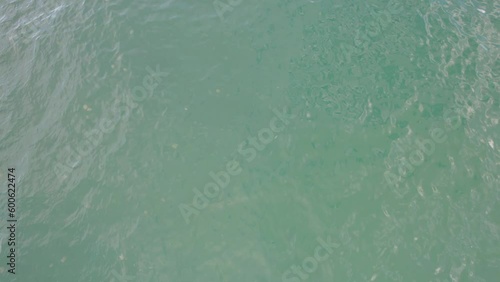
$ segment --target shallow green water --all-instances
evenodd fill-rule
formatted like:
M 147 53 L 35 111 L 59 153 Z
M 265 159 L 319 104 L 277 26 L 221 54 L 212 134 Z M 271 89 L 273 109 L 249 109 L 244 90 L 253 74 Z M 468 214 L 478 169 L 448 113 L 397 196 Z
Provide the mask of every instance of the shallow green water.
M 161 281 L 188 282 L 235 281 L 248 282 L 285 281 L 496 281 L 500 275 L 500 149 L 500 61 L 500 4 L 495 1 L 280 1 L 122 1 L 21 0 L 0 2 L 0 182 L 1 248 L 0 281 Z M 8 172 L 15 167 L 16 197 L 16 275 L 9 273 Z

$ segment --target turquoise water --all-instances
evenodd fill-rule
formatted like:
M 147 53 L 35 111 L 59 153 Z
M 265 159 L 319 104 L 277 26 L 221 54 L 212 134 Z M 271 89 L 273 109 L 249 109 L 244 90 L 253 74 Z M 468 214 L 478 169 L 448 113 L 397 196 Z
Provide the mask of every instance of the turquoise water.
M 212 1 L 123 1 L 20 0 L 0 2 L 0 216 L 0 281 L 93 281 L 190 282 L 233 281 L 250 282 L 281 281 L 497 281 L 500 276 L 500 128 L 500 5 L 498 1 L 266 1 L 228 0 Z M 9 231 L 9 178 L 16 184 L 15 233 Z M 8 263 L 12 233 L 15 237 L 15 270 Z

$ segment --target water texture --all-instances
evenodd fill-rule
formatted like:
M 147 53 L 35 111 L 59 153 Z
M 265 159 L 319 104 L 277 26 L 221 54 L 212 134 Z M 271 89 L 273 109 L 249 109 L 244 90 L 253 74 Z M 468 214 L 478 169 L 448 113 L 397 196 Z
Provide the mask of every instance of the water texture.
M 500 61 L 500 3 L 492 0 L 432 1 L 349 1 L 345 0 L 269 1 L 227 0 L 206 1 L 54 0 L 4 0 L 0 6 L 0 281 L 192 282 L 233 281 L 247 282 L 354 281 L 497 281 L 500 276 Z M 16 275 L 8 272 L 7 168 L 16 168 Z

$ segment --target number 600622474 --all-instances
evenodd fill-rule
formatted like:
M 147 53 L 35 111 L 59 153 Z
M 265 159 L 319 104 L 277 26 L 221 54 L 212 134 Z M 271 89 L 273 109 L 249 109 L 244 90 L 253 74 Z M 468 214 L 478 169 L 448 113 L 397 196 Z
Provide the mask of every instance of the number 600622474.
M 14 176 L 15 169 L 13 168 L 9 168 L 8 171 L 8 210 L 11 215 L 10 216 L 11 218 L 12 216 L 15 211 L 15 195 L 16 191 L 15 186 L 15 174 Z

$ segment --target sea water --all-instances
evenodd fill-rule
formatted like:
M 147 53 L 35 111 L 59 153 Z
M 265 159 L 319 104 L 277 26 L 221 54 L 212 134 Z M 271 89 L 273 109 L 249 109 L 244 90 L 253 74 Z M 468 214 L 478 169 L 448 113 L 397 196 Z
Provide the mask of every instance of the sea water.
M 500 78 L 500 2 L 491 0 L 440 1 L 380 1 L 314 0 L 308 1 L 191 0 L 135 1 L 5 0 L 0 3 L 0 228 L 0 281 L 193 282 L 232 281 L 246 282 L 355 281 L 497 281 L 500 276 L 500 169 Z

